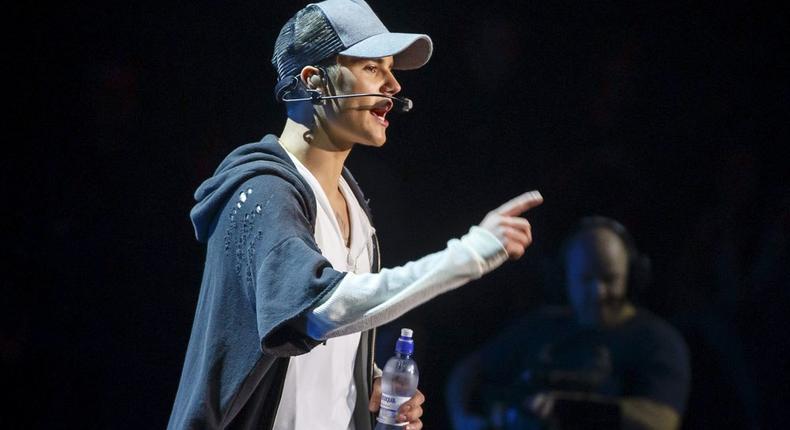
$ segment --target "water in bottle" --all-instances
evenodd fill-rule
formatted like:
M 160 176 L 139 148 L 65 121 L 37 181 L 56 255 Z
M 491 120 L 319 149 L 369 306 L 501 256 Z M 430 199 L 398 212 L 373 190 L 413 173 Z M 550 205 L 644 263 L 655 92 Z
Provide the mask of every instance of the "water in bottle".
M 395 355 L 388 360 L 383 371 L 381 403 L 377 423 L 375 430 L 401 429 L 408 423 L 404 422 L 400 423 L 397 419 L 398 411 L 401 405 L 413 397 L 417 389 L 419 374 L 417 366 L 412 357 L 414 346 L 412 337 L 413 333 L 411 329 L 403 328 L 400 336 L 396 343 Z

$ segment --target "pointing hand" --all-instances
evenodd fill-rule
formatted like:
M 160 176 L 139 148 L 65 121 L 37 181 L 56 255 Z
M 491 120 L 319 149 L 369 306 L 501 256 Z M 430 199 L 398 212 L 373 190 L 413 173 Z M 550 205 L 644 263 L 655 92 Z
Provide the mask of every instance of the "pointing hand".
M 529 191 L 510 200 L 487 214 L 479 226 L 492 233 L 503 245 L 511 260 L 517 260 L 524 254 L 525 250 L 532 242 L 531 224 L 526 219 L 519 216 L 526 211 L 539 205 L 543 202 L 543 198 L 538 191 Z

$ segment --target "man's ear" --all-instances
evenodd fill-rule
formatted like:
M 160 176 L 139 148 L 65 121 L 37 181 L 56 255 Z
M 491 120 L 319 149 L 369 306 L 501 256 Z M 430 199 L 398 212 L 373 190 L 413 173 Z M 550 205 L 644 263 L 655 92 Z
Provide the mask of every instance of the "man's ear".
M 312 89 L 321 89 L 324 85 L 324 78 L 322 74 L 321 70 L 313 66 L 305 66 L 302 70 L 300 74 L 300 78 L 302 82 L 307 88 Z

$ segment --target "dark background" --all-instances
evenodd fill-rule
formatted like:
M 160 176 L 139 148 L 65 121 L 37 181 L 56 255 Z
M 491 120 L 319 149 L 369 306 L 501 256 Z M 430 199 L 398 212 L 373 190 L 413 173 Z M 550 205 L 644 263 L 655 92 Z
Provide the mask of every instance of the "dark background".
M 452 363 L 520 314 L 544 302 L 563 301 L 556 256 L 563 234 L 581 215 L 602 214 L 622 220 L 653 260 L 654 281 L 641 302 L 676 325 L 692 349 L 693 383 L 686 428 L 778 428 L 787 423 L 788 279 L 788 243 L 790 220 L 786 148 L 790 136 L 787 16 L 776 6 L 736 2 L 476 2 L 374 1 L 370 3 L 391 30 L 431 34 L 436 52 L 425 69 L 398 74 L 404 92 L 416 102 L 411 114 L 391 118 L 388 144 L 381 149 L 357 148 L 347 162 L 371 201 L 386 267 L 399 264 L 443 247 L 447 239 L 461 235 L 495 206 L 522 191 L 540 189 L 547 202 L 529 214 L 536 240 L 523 259 L 461 289 L 422 306 L 393 325 L 415 327 L 422 388 L 428 398 L 424 420 L 427 429 L 447 428 L 442 388 Z M 4 165 L 6 272 L 2 309 L 3 384 L 15 393 L 3 405 L 2 423 L 24 423 L 20 428 L 164 428 L 173 402 L 196 304 L 205 249 L 195 241 L 188 215 L 194 190 L 232 148 L 282 130 L 284 114 L 271 95 L 275 77 L 269 60 L 278 29 L 304 2 L 191 2 L 98 2 L 31 6 L 7 16 L 23 29 L 7 40 L 7 83 L 17 99 L 6 116 L 11 127 Z M 385 329 L 380 339 L 387 350 L 392 346 Z

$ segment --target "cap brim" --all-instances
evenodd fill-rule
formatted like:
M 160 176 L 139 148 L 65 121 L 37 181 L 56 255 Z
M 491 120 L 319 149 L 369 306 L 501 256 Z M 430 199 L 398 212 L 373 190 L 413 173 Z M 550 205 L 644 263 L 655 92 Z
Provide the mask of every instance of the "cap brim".
M 390 56 L 394 57 L 393 69 L 401 70 L 411 70 L 419 68 L 426 64 L 431 57 L 433 48 L 432 41 L 429 36 L 422 34 L 400 33 L 381 33 L 360 41 L 339 54 L 348 56 L 366 58 L 378 58 Z

